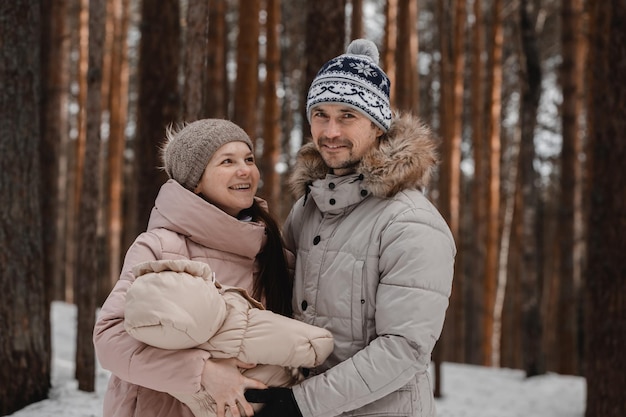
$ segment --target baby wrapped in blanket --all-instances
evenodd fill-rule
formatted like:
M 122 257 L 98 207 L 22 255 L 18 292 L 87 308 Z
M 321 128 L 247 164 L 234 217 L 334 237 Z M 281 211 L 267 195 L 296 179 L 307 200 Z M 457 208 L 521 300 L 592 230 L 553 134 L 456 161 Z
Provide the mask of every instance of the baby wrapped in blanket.
M 208 350 L 213 358 L 236 358 L 247 363 L 259 364 L 255 368 L 244 370 L 243 374 L 247 377 L 259 380 L 269 386 L 290 386 L 302 379 L 298 367 L 310 368 L 320 365 L 333 350 L 333 337 L 327 330 L 265 310 L 262 304 L 250 297 L 244 289 L 219 285 L 207 263 L 187 260 L 159 260 L 146 262 L 135 266 L 132 271 L 136 278 L 127 293 L 124 325 L 127 332 L 135 338 L 149 345 L 165 349 L 178 349 L 197 348 Z M 196 417 L 212 417 L 216 415 L 215 403 L 204 389 L 194 394 L 169 393 L 189 407 Z M 252 404 L 257 412 L 261 404 Z

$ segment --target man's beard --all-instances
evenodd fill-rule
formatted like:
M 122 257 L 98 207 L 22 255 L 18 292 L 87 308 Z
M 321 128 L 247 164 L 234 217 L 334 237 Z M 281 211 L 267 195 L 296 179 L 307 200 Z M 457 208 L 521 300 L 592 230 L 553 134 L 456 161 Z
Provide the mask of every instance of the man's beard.
M 324 145 L 336 145 L 345 146 L 348 150 L 348 159 L 339 161 L 335 160 L 335 158 L 327 158 L 323 152 L 319 152 L 327 166 L 332 170 L 340 169 L 338 170 L 347 170 L 345 169 L 353 170 L 360 164 L 361 160 L 359 159 L 354 159 L 352 156 L 352 146 L 351 142 L 340 139 L 330 140 L 326 138 L 320 138 L 318 143 L 320 148 L 323 148 Z
M 361 161 L 359 160 L 348 159 L 350 160 L 343 161 L 340 163 L 335 163 L 331 166 L 326 160 L 325 162 L 328 167 L 332 170 L 345 170 L 349 169 L 354 171 Z

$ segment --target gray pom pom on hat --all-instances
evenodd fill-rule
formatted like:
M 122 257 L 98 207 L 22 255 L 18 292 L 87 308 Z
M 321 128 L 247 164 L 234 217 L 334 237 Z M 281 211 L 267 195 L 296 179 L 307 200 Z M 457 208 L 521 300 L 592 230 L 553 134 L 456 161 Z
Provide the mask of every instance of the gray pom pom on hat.
M 373 63 L 379 65 L 379 52 L 376 46 L 372 41 L 365 39 L 356 39 L 350 43 L 346 51 L 346 55 L 357 55 L 369 57 Z
M 310 123 L 311 120 L 311 110 L 316 105 L 325 103 L 342 104 L 360 111 L 368 117 L 371 121 L 385 132 L 389 130 L 391 122 L 392 113 L 389 101 L 390 83 L 389 79 L 385 73 L 379 66 L 379 53 L 377 47 L 372 41 L 365 39 L 356 39 L 351 42 L 344 54 L 330 60 L 322 66 L 312 83 L 307 94 L 306 114 Z
M 185 124 L 182 128 L 168 128 L 166 134 L 166 142 L 162 150 L 162 157 L 165 170 L 169 177 L 173 179 L 189 190 L 193 192 L 197 186 L 211 157 L 220 147 L 229 142 L 238 141 L 244 142 L 252 151 L 253 147 L 252 141 L 244 130 L 230 121 L 221 119 L 204 119 Z

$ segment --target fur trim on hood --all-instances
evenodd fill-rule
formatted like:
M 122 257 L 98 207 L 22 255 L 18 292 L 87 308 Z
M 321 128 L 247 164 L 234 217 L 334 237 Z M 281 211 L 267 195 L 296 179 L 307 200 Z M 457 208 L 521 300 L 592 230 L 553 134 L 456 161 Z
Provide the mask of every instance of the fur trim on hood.
M 363 175 L 364 184 L 373 195 L 382 198 L 390 197 L 405 189 L 420 189 L 427 186 L 432 173 L 438 162 L 438 156 L 437 151 L 438 141 L 430 129 L 418 118 L 409 114 L 396 114 L 391 124 L 390 130 L 379 139 L 379 144 L 364 155 L 360 165 L 356 168 L 356 173 Z M 308 143 L 302 147 L 297 156 L 297 161 L 289 182 L 292 191 L 296 199 L 304 195 L 309 184 L 318 179 L 324 178 L 330 172 L 313 143 Z

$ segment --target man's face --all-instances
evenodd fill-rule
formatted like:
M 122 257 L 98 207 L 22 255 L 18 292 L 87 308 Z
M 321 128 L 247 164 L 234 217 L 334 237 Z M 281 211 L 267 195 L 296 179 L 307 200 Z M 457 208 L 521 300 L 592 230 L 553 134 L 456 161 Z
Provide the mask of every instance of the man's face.
M 353 171 L 367 151 L 376 144 L 377 138 L 384 134 L 382 130 L 375 125 L 361 112 L 351 107 L 340 104 L 320 104 L 313 107 L 311 111 L 311 132 L 314 144 L 320 153 L 327 166 L 332 170 L 335 175 L 345 175 Z

